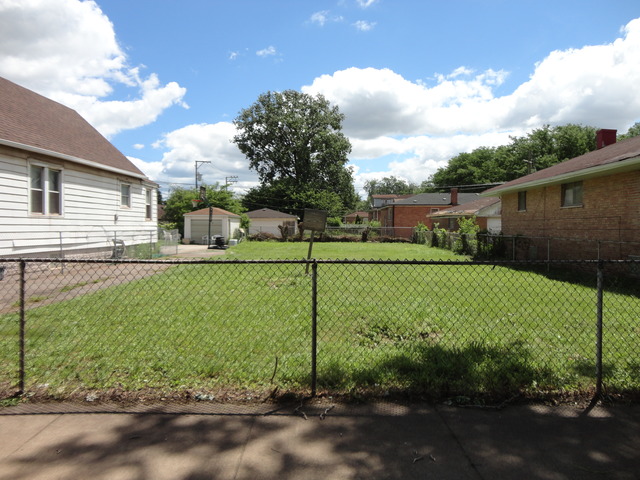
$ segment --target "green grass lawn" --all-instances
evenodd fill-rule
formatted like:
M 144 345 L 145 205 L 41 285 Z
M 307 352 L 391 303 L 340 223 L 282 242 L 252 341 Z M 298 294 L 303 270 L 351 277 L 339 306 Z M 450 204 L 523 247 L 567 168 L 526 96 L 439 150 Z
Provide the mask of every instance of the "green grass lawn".
M 336 392 L 403 390 L 438 397 L 450 395 L 492 395 L 584 389 L 594 385 L 596 294 L 592 285 L 555 280 L 541 274 L 492 265 L 319 264 L 317 277 L 318 389 Z M 307 256 L 308 243 L 243 242 L 209 264 L 175 265 L 153 276 L 112 286 L 56 304 L 42 306 L 30 305 L 27 314 L 26 360 L 28 389 L 63 397 L 75 391 L 111 389 L 207 390 L 234 389 L 308 391 L 310 379 L 312 281 L 302 264 L 241 264 L 224 262 L 229 259 L 301 259 Z M 640 389 L 638 317 L 639 297 L 607 292 L 605 296 L 605 382 L 611 390 Z M 407 244 L 314 243 L 312 258 L 323 259 L 465 260 L 448 251 Z M 16 384 L 18 315 L 0 316 L 0 373 L 6 386 Z M 122 265 L 123 275 L 135 265 Z

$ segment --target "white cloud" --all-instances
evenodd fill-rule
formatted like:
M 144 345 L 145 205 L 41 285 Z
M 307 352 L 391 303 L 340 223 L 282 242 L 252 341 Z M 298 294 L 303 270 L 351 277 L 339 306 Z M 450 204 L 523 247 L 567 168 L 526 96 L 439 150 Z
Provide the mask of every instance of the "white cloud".
M 277 54 L 277 49 L 273 46 L 268 46 L 268 47 L 257 51 L 255 55 L 262 57 L 273 56 Z
M 323 27 L 328 20 L 328 17 L 329 11 L 325 10 L 326 11 L 320 11 L 316 12 L 311 15 L 310 20 L 313 23 L 315 23 Z
M 226 176 L 238 175 L 240 183 L 236 186 L 254 186 L 257 182 L 257 175 L 249 171 L 248 162 L 245 157 L 231 141 L 236 132 L 234 125 L 229 122 L 220 122 L 215 124 L 197 124 L 189 125 L 166 134 L 163 138 L 154 144 L 155 148 L 166 150 L 159 162 L 153 162 L 150 171 L 154 172 L 156 176 L 152 176 L 148 173 L 149 167 L 142 170 L 157 181 L 169 181 L 188 184 L 194 182 L 195 170 L 195 161 L 210 161 L 210 164 L 202 165 L 199 169 L 205 183 L 212 184 L 218 182 L 223 184 Z
M 375 27 L 376 23 L 374 22 L 370 22 L 362 20 L 358 20 L 360 21 L 356 21 L 353 25 L 357 30 L 362 31 L 369 31 L 373 29 Z
M 378 1 L 379 0 L 356 0 L 356 1 L 361 8 L 367 8 L 369 7 Z
M 640 19 L 635 19 L 623 28 L 621 38 L 609 44 L 553 52 L 536 65 L 529 79 L 510 93 L 497 97 L 496 91 L 507 79 L 509 72 L 492 70 L 476 72 L 463 65 L 446 74 L 434 74 L 432 81 L 410 81 L 390 69 L 351 68 L 315 78 L 311 84 L 301 88 L 305 93 L 322 94 L 345 114 L 344 130 L 353 143 L 352 163 L 357 166 L 361 180 L 391 175 L 416 181 L 424 180 L 451 157 L 481 146 L 495 146 L 508 143 L 510 135 L 520 136 L 545 124 L 554 125 L 576 123 L 624 131 L 640 118 Z
M 128 65 L 126 56 L 117 41 L 113 26 L 94 1 L 62 0 L 54 2 L 47 0 L 0 1 L 0 14 L 3 26 L 0 30 L 0 75 L 77 110 L 103 134 L 109 136 L 125 129 L 140 127 L 154 121 L 165 109 L 174 104 L 181 104 L 186 90 L 174 82 L 162 86 L 156 75 L 151 74 L 146 78 L 140 77 L 139 68 Z M 113 91 L 115 85 L 137 88 L 140 98 L 127 101 L 113 101 L 105 100 Z
M 137 150 L 141 150 L 145 148 L 145 146 L 144 144 L 140 144 L 138 143 L 133 145 L 133 148 Z
M 329 22 L 340 22 L 344 20 L 342 16 L 332 16 L 329 10 L 322 10 L 324 11 L 319 11 L 312 14 L 309 20 L 312 23 L 314 23 L 322 27 Z

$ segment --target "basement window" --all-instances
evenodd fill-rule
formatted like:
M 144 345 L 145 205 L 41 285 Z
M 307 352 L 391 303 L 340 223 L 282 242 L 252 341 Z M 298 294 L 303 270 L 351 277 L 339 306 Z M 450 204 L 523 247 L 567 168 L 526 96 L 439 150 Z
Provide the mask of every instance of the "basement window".
M 526 191 L 521 191 L 519 192 L 518 193 L 518 211 L 526 211 L 526 199 L 527 201 Z
M 583 205 L 583 184 L 580 180 L 579 182 L 575 182 L 567 183 L 561 185 L 561 203 L 562 207 L 574 207 Z

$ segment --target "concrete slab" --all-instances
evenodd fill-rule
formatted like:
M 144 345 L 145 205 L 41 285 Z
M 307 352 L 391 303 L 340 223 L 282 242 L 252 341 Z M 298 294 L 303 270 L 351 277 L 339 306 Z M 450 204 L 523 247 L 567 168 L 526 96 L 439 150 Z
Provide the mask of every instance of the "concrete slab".
M 485 479 L 508 478 L 537 479 L 640 479 L 640 406 L 597 408 L 587 412 L 582 409 L 566 407 L 511 406 L 499 411 L 428 405 L 404 405 L 385 403 L 350 405 L 318 401 L 299 405 L 229 405 L 204 402 L 192 405 L 131 406 L 135 413 L 116 413 L 117 407 L 112 406 L 112 413 L 96 413 L 109 410 L 109 405 L 86 405 L 86 413 L 77 405 L 54 404 L 22 405 L 0 409 L 0 480 L 91 478 L 99 480 L 158 479 L 358 479 Z M 46 414 L 47 408 L 58 413 Z
M 250 437 L 237 478 L 242 479 L 379 479 L 413 479 L 436 478 L 477 479 L 469 461 L 434 408 L 405 408 L 404 412 L 396 414 L 379 410 L 374 406 L 361 406 L 331 410 L 321 421 L 322 409 L 304 407 L 306 419 L 301 416 L 295 422 L 289 417 L 268 416 L 257 419 Z
M 640 406 L 617 408 L 596 408 L 588 412 L 583 409 L 567 407 L 521 406 L 498 411 L 463 409 L 452 407 L 437 407 L 441 414 L 483 478 L 584 479 L 640 479 Z
M 175 415 L 128 415 L 71 414 L 58 415 L 35 436 L 0 461 L 0 479 L 79 479 L 84 478 L 118 480 L 125 479 L 226 478 L 234 478 L 245 444 L 254 421 L 253 417 L 230 417 Z M 27 423 L 32 422 L 32 416 L 22 417 L 0 417 L 0 427 L 4 433 L 5 422 L 21 418 Z

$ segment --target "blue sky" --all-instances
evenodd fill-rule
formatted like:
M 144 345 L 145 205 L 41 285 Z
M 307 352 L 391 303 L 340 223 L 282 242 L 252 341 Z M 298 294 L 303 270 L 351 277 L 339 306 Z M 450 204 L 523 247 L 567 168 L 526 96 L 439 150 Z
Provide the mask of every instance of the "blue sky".
M 545 124 L 578 123 L 623 131 L 640 119 L 640 10 L 636 0 L 591 1 L 463 0 L 448 2 L 420 0 L 270 0 L 0 0 L 0 75 L 76 109 L 163 189 L 194 184 L 194 161 L 212 161 L 199 169 L 206 183 L 224 182 L 226 177 L 238 176 L 234 189 L 240 194 L 257 183 L 257 177 L 231 141 L 234 117 L 266 91 L 296 90 L 325 96 L 346 115 L 344 130 L 354 145 L 349 164 L 354 167 L 356 187 L 360 190 L 366 180 L 392 175 L 415 182 L 422 181 L 457 154 L 474 148 L 509 143 L 509 136 L 522 135 Z

